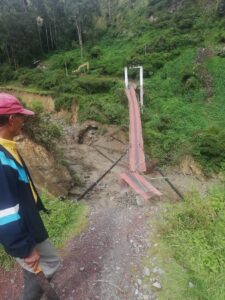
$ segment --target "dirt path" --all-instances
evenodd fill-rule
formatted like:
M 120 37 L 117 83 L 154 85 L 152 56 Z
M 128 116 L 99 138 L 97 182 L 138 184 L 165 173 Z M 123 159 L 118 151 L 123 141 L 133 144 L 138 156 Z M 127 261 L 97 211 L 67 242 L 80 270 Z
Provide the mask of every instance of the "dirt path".
M 75 299 L 79 300 L 90 299 L 106 299 L 110 300 L 123 299 L 136 299 L 134 282 L 135 278 L 134 270 L 139 269 L 140 259 L 144 254 L 147 247 L 147 238 L 145 228 L 147 218 L 145 209 L 137 209 L 134 207 L 130 209 L 124 208 L 109 208 L 92 211 L 90 217 L 90 227 L 80 238 L 71 242 L 69 246 L 71 254 L 65 258 L 62 269 L 56 279 L 57 285 L 62 292 L 62 299 Z
M 148 247 L 148 231 L 146 227 L 149 217 L 149 213 L 151 206 L 138 207 L 136 195 L 125 190 L 121 190 L 119 179 L 119 175 L 127 164 L 127 156 L 83 199 L 90 206 L 90 221 L 89 228 L 78 238 L 72 241 L 68 246 L 70 254 L 64 259 L 62 268 L 55 280 L 63 299 L 73 299 L 82 300 L 95 299 L 114 300 L 137 299 L 135 284 L 136 274 L 143 271 L 141 259 L 145 254 Z M 77 195 L 82 193 L 85 189 L 102 175 L 122 153 L 126 152 L 127 146 L 108 135 L 104 137 L 99 137 L 91 141 L 86 139 L 86 144 L 81 145 L 68 141 L 64 143 L 70 147 L 65 151 L 67 160 L 76 162 L 72 167 L 84 176 L 82 180 L 86 183 L 85 187 L 78 188 L 76 187 L 70 191 L 71 195 Z M 148 299 L 154 299 L 152 292 Z

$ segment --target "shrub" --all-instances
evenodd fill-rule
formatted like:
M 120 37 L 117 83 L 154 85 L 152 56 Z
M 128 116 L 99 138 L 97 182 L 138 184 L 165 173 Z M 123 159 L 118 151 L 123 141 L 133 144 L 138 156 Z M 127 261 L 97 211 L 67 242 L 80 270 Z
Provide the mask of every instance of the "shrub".
M 90 55 L 92 59 L 96 59 L 100 57 L 102 55 L 102 51 L 100 47 L 96 46 L 92 48 L 90 52 Z
M 94 95 L 90 95 L 89 97 L 84 96 L 78 98 L 79 104 L 79 118 L 81 122 L 85 120 L 90 119 L 97 121 L 101 123 L 112 124 L 119 124 L 119 125 L 128 123 L 128 110 L 122 104 L 120 100 L 113 95 L 107 94 L 98 94 Z M 88 105 L 86 104 L 88 100 Z
M 220 128 L 215 127 L 211 127 L 204 130 L 202 131 L 196 135 L 195 140 L 195 146 L 193 152 L 194 157 L 199 161 L 201 162 L 204 168 L 207 173 L 211 173 L 211 171 L 218 172 L 219 172 L 225 160 L 225 151 L 224 153 L 225 145 L 225 130 Z
M 225 15 L 225 0 L 219 0 L 217 6 L 217 15 L 221 17 Z
M 21 82 L 23 86 L 36 85 L 38 86 L 43 81 L 44 77 L 45 76 L 43 71 L 38 69 L 32 69 L 24 68 L 20 70 L 19 70 L 18 74 L 18 78 L 20 82 Z
M 191 91 L 189 90 L 200 88 L 201 84 L 196 76 L 190 73 L 185 73 L 184 75 L 183 73 L 182 79 L 182 83 L 181 81 L 182 86 L 182 90 L 185 92 L 186 91 Z
M 112 87 L 116 84 L 116 81 L 111 79 L 103 78 L 97 78 L 93 77 L 91 78 L 81 78 L 77 80 L 78 85 L 85 91 L 91 94 L 92 93 L 102 93 L 109 92 Z
M 7 64 L 3 64 L 0 68 L 0 83 L 6 83 L 6 82 L 14 80 L 15 78 L 16 73 L 15 72 L 12 67 L 13 66 L 11 66 Z
M 225 41 L 225 35 L 222 33 L 221 33 L 217 35 L 216 40 L 217 41 L 220 43 L 223 43 L 224 45 Z
M 61 109 L 68 110 L 68 112 L 71 108 L 72 104 L 76 101 L 74 96 L 70 95 L 60 94 L 62 95 L 60 95 L 56 97 L 55 98 L 55 107 L 56 111 L 60 111 Z
M 28 119 L 23 129 L 26 134 L 34 141 L 44 146 L 45 148 L 54 152 L 55 148 L 55 143 L 61 136 L 61 131 L 58 125 L 52 122 L 50 114 L 47 113 L 43 111 L 43 109 L 40 105 L 34 104 L 32 108 L 36 113 L 33 117 Z
M 193 19 L 182 19 L 178 21 L 177 24 L 178 28 L 185 32 L 190 31 L 193 26 Z
M 40 88 L 44 89 L 49 90 L 58 86 L 65 77 L 65 75 L 64 71 L 60 70 L 61 71 L 49 71 L 45 72 L 43 77 L 40 81 L 36 83 Z

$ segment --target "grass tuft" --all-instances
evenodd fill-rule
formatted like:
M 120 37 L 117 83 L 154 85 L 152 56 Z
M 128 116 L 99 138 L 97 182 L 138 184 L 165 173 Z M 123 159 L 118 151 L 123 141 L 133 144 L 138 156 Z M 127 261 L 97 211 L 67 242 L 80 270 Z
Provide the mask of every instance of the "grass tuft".
M 173 295 L 172 299 L 197 300 L 223 300 L 225 292 L 224 280 L 225 276 L 225 193 L 224 185 L 208 193 L 206 197 L 202 198 L 197 192 L 193 192 L 188 195 L 183 203 L 175 206 L 169 206 L 166 211 L 164 224 L 160 226 L 160 232 L 163 241 L 160 246 L 161 258 L 165 255 L 167 256 L 167 266 L 169 263 L 169 269 L 164 276 L 165 290 L 169 289 L 169 292 L 164 291 L 161 295 L 160 300 L 168 299 L 168 293 Z M 183 282 L 177 294 L 176 287 L 179 282 Z M 188 288 L 189 281 L 194 284 L 194 288 Z M 178 268 L 180 270 L 179 281 L 173 280 L 178 278 L 177 273 Z M 163 254 L 162 248 L 166 249 Z M 169 281 L 171 285 L 167 285 Z

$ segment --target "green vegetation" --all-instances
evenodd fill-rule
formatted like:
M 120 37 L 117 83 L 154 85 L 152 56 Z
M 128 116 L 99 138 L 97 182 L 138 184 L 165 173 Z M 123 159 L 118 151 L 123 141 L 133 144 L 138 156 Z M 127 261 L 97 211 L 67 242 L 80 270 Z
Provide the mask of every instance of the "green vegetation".
M 3 35 L 2 51 L 3 57 L 0 69 L 0 83 L 5 86 L 14 86 L 21 89 L 51 94 L 55 100 L 56 111 L 63 109 L 70 110 L 73 104 L 79 106 L 79 120 L 92 119 L 103 123 L 128 124 L 128 109 L 123 87 L 123 66 L 144 65 L 145 78 L 144 113 L 142 117 L 146 152 L 153 158 L 157 158 L 163 164 L 179 164 L 186 155 L 191 155 L 200 163 L 206 175 L 223 172 L 224 168 L 225 121 L 224 88 L 225 67 L 224 52 L 225 41 L 224 30 L 224 1 L 189 0 L 185 1 L 174 0 L 122 1 L 101 0 L 65 1 L 59 3 L 51 10 L 51 1 L 43 0 L 38 8 L 36 1 L 31 1 L 27 8 L 34 15 L 38 12 L 43 12 L 49 22 L 47 33 L 41 26 L 41 37 L 35 30 L 34 39 L 36 44 L 42 43 L 44 49 L 34 52 L 42 63 L 37 67 L 31 67 L 31 59 L 24 63 L 20 52 L 16 58 L 17 65 L 21 59 L 19 69 L 13 62 L 12 52 L 7 59 L 7 36 Z M 137 71 L 130 70 L 130 76 L 134 81 L 138 81 Z M 88 61 L 90 65 L 89 70 L 82 69 L 78 71 L 79 66 Z M 17 8 L 19 14 L 24 14 L 23 5 Z M 54 25 L 59 29 L 59 23 L 62 28 L 53 32 Z M 54 24 L 54 15 L 59 17 Z M 10 42 L 14 45 L 15 37 Z M 62 45 L 64 40 L 67 49 Z M 75 12 L 79 12 L 77 19 Z M 51 42 L 51 28 L 53 44 Z
M 46 149 L 53 151 L 55 150 L 55 143 L 61 136 L 61 131 L 58 125 L 51 121 L 51 116 L 49 113 L 45 112 L 43 107 L 41 103 L 39 102 L 32 102 L 30 106 L 31 106 L 31 108 L 35 113 L 35 114 L 32 118 L 28 118 L 23 129 L 26 134 L 34 141 L 46 147 Z
M 42 198 L 44 203 L 46 207 L 51 210 L 51 214 L 47 215 L 43 213 L 43 219 L 49 233 L 51 239 L 57 247 L 63 247 L 68 240 L 70 238 L 81 233 L 85 228 L 88 222 L 87 215 L 87 207 L 82 203 L 74 203 L 74 201 L 60 201 L 56 199 L 47 197 L 45 194 Z
M 221 80 L 218 73 L 223 77 L 222 70 L 225 62 L 219 58 L 209 58 L 206 64 L 208 72 L 214 79 L 214 84 L 209 88 L 213 89 L 212 98 L 208 98 L 207 92 L 204 87 L 204 84 L 199 77 L 199 66 L 195 66 L 196 54 L 196 50 L 190 49 L 182 51 L 184 52 L 171 63 L 167 63 L 161 70 L 146 83 L 150 96 L 149 102 L 146 108 L 144 118 L 146 121 L 144 125 L 145 138 L 148 150 L 153 155 L 159 158 L 165 163 L 170 163 L 179 162 L 186 154 L 190 154 L 196 158 L 202 165 L 207 175 L 212 171 L 217 172 L 220 170 L 225 159 L 222 149 L 224 149 L 225 137 L 224 126 L 225 122 L 223 91 Z M 219 68 L 214 65 L 213 61 L 217 61 Z M 218 76 L 218 82 L 215 74 L 211 73 L 214 71 Z M 208 66 L 211 66 L 211 70 Z
M 42 216 L 50 237 L 54 244 L 58 248 L 63 247 L 69 238 L 79 234 L 87 225 L 87 207 L 83 204 L 78 204 L 71 201 L 60 201 L 46 195 L 43 195 L 42 198 L 45 205 L 51 211 L 51 215 L 42 214 Z M 14 260 L 5 253 L 3 248 L 0 246 L 0 266 L 8 270 L 13 266 Z
M 150 255 L 157 257 L 157 264 L 161 265 L 165 272 L 161 280 L 163 288 L 161 292 L 159 292 L 158 296 L 160 300 L 168 299 L 181 300 L 223 300 L 225 291 L 224 285 L 225 271 L 225 230 L 224 226 L 225 208 L 225 192 L 224 185 L 209 192 L 205 197 L 201 198 L 198 193 L 194 192 L 190 193 L 182 203 L 167 207 L 164 214 L 164 220 L 158 225 L 159 229 L 155 236 L 155 242 L 159 246 L 152 249 Z M 193 287 L 190 288 L 189 283 L 193 283 Z
M 164 274 L 159 279 L 162 285 L 162 289 L 157 293 L 157 297 L 161 300 L 166 300 L 170 299 L 179 300 L 223 300 L 225 291 L 223 282 L 225 274 L 225 252 L 224 254 L 225 238 L 224 220 L 225 212 L 225 190 L 223 185 L 211 191 L 203 198 L 196 192 L 191 192 L 182 203 L 174 205 L 167 205 L 164 209 L 163 217 L 159 219 L 155 220 L 157 230 L 150 235 L 152 246 L 149 252 L 150 262 L 146 259 L 144 263 L 152 270 L 156 266 L 160 267 L 164 270 Z M 152 265 L 153 256 L 156 259 Z M 144 281 L 148 284 L 149 278 Z

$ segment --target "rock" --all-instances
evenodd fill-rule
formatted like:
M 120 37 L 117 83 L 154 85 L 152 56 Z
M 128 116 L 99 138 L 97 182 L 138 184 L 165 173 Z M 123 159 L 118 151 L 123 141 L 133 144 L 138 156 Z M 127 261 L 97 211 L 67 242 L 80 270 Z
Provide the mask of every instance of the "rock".
M 137 298 L 139 300 L 143 300 L 143 296 L 142 293 L 139 292 L 139 294 Z
M 137 296 L 139 294 L 139 290 L 137 289 L 135 289 L 135 295 Z
M 191 282 L 188 283 L 188 288 L 194 288 L 194 284 Z
M 150 272 L 149 268 L 145 267 L 144 270 L 144 276 L 150 277 L 148 276 L 150 276 Z
M 142 285 L 142 280 L 140 279 L 138 279 L 137 282 L 139 286 Z
M 166 272 L 158 267 L 156 267 L 153 269 L 153 273 L 155 273 L 156 275 L 156 273 L 160 275 L 162 275 Z
M 149 296 L 147 295 L 143 295 L 143 300 L 149 300 Z
M 141 197 L 136 196 L 136 202 L 137 206 L 141 207 L 144 206 L 145 206 L 146 202 L 142 197 Z
M 161 289 L 162 288 L 161 284 L 157 281 L 153 283 L 152 286 L 158 289 Z
M 80 271 L 83 272 L 85 268 L 83 266 L 82 268 L 81 266 Z
M 148 247 L 150 248 L 152 245 L 150 241 L 148 241 L 147 244 Z

